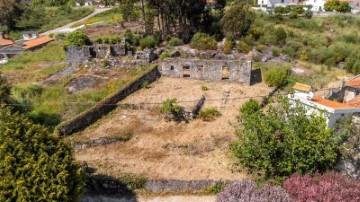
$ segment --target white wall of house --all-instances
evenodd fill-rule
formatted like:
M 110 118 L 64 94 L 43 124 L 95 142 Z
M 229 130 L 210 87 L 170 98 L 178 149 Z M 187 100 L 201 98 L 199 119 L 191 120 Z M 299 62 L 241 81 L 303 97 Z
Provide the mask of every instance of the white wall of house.
M 304 5 L 312 5 L 311 11 L 316 12 L 321 11 L 319 12 L 324 11 L 325 11 L 324 9 L 324 5 L 326 1 L 327 0 L 309 0 L 305 2 Z
M 272 8 L 276 7 L 278 5 L 285 5 L 283 6 L 290 5 L 296 5 L 298 4 L 298 0 L 258 0 L 258 5 L 261 5 L 266 6 Z
M 38 34 L 36 33 L 23 33 L 23 39 L 25 40 L 29 40 L 34 39 L 38 37 Z

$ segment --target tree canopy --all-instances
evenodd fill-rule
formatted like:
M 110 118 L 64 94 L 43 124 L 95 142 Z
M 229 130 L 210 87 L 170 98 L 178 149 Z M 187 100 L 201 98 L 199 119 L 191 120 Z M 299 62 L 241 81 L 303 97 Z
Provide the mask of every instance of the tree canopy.
M 33 124 L 26 118 L 16 113 L 12 113 L 9 109 L 0 107 L 0 201 L 77 201 L 83 192 L 84 184 L 84 177 L 82 168 L 75 163 L 72 154 L 71 149 L 56 137 L 49 134 L 47 130 L 41 126 Z
M 8 102 L 10 97 L 11 88 L 7 81 L 1 74 L 0 72 L 0 104 L 4 104 Z
M 341 2 L 338 0 L 328 0 L 330 1 L 326 1 L 326 4 L 325 2 L 324 7 L 325 11 L 335 11 L 333 10 L 344 13 L 347 12 L 351 12 L 351 7 L 348 2 Z
M 295 172 L 303 174 L 308 173 L 314 173 L 317 171 L 324 171 L 334 166 L 338 157 L 337 145 L 332 130 L 327 129 L 325 119 L 321 116 L 315 114 L 307 115 L 306 110 L 300 103 L 290 104 L 287 98 L 281 97 L 275 106 L 270 106 L 266 113 L 262 112 L 257 105 L 252 102 L 243 106 L 247 109 L 241 109 L 242 113 L 238 120 L 242 123 L 242 128 L 236 131 L 239 141 L 232 145 L 235 156 L 239 158 L 240 162 L 251 171 L 258 171 L 265 174 L 265 178 L 287 176 Z M 252 105 L 254 109 L 249 109 Z

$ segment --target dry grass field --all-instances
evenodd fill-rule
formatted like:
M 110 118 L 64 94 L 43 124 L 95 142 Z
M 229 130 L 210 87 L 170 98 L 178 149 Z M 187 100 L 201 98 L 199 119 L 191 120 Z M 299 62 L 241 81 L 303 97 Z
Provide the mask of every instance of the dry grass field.
M 236 165 L 229 153 L 229 143 L 237 138 L 234 133 L 236 124 L 236 117 L 239 113 L 238 109 L 249 97 L 260 96 L 266 96 L 272 89 L 261 83 L 249 87 L 244 85 L 222 81 L 206 81 L 163 77 L 150 85 L 150 89 L 141 89 L 119 103 L 143 104 L 147 109 L 118 109 L 78 134 L 67 138 L 68 141 L 86 141 L 94 138 L 120 136 L 126 134 L 132 134 L 129 141 L 87 148 L 76 151 L 75 158 L 81 162 L 85 162 L 99 173 L 114 176 L 119 176 L 124 173 L 130 173 L 143 174 L 150 179 L 173 179 L 190 180 L 211 179 L 215 180 L 240 179 L 248 177 L 242 168 Z M 157 110 L 161 106 L 161 102 L 169 98 L 176 98 L 179 105 L 187 109 L 195 105 L 203 94 L 206 98 L 203 108 L 216 107 L 222 115 L 212 122 L 206 122 L 200 119 L 177 123 L 173 121 L 166 122 Z M 206 86 L 209 90 L 203 91 L 200 86 Z

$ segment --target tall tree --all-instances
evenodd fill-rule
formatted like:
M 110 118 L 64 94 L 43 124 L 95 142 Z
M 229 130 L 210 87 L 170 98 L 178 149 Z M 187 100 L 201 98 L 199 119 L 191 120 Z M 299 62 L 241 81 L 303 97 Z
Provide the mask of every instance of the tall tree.
M 24 7 L 24 4 L 22 4 L 21 0 L 0 0 L 0 28 L 3 27 L 5 27 L 2 29 L 11 29 L 15 27 L 15 21 L 20 17 Z
M 39 125 L 35 125 L 26 118 L 16 113 L 12 113 L 9 109 L 0 107 L 0 201 L 77 201 L 83 192 L 84 184 L 84 177 L 82 169 L 75 163 L 72 155 L 71 148 L 65 144 L 55 136 L 49 134 L 47 130 Z

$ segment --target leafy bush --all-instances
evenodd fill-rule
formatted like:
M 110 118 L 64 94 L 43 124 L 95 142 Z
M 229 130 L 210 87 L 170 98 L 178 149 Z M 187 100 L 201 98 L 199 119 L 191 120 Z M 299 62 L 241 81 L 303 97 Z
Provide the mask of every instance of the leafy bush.
M 230 54 L 232 49 L 233 49 L 233 41 L 227 40 L 227 38 L 224 42 L 223 47 L 223 52 L 226 54 Z
M 215 39 L 207 34 L 198 32 L 198 33 L 195 34 L 191 40 L 190 45 L 193 48 L 204 50 L 210 49 L 211 50 L 216 50 L 217 48 L 217 43 Z
M 146 81 L 142 84 L 142 88 L 145 89 L 149 89 L 150 87 L 150 83 L 147 81 Z
M 324 7 L 325 11 L 331 11 L 335 10 L 336 11 L 345 13 L 346 12 L 351 12 L 351 7 L 348 2 L 341 2 L 338 0 L 328 0 L 330 1 L 326 1 L 326 4 L 325 2 Z
M 222 116 L 221 115 L 221 113 L 215 108 L 207 108 L 203 110 L 199 113 L 199 118 L 200 118 L 204 121 L 212 121 L 216 119 L 216 117 Z
M 149 48 L 154 48 L 156 45 L 157 44 L 154 37 L 150 35 L 140 40 L 140 46 L 142 49 Z
M 298 17 L 297 14 L 298 13 L 292 12 L 289 14 L 289 18 L 292 19 L 296 19 Z
M 287 72 L 283 70 L 277 69 L 273 69 L 275 70 L 270 70 L 265 73 L 264 75 L 264 79 L 266 84 L 271 87 L 281 87 L 286 85 L 287 83 Z
M 282 45 L 286 43 L 286 41 L 287 35 L 284 29 L 280 27 L 281 28 L 278 28 L 274 29 L 273 33 L 275 37 L 275 44 L 278 45 Z
M 327 129 L 326 120 L 317 114 L 307 114 L 307 110 L 298 102 L 291 104 L 286 97 L 279 97 L 277 105 L 270 105 L 266 112 L 259 111 L 251 116 L 240 116 L 239 120 L 243 126 L 235 132 L 239 138 L 239 141 L 231 145 L 234 155 L 239 159 L 243 166 L 247 167 L 251 172 L 256 171 L 260 172 L 265 179 L 288 176 L 296 172 L 303 174 L 308 173 L 322 172 L 331 168 L 335 165 L 338 157 L 338 146 L 334 137 L 331 129 Z
M 125 37 L 127 42 L 131 44 L 131 45 L 138 46 L 140 41 L 139 37 L 136 35 L 130 30 L 126 30 L 124 34 Z
M 6 79 L 1 75 L 1 72 L 0 75 L 0 104 L 3 104 L 8 103 L 10 96 L 11 91 L 11 87 L 8 83 Z M 1 105 L 0 107 L 1 109 Z
M 275 14 L 286 14 L 290 13 L 292 9 L 289 7 L 285 7 L 279 6 L 275 8 L 274 11 Z
M 252 115 L 260 111 L 261 107 L 257 101 L 251 98 L 251 99 L 244 103 L 240 109 L 241 115 L 246 115 L 244 116 Z
M 242 53 L 246 53 L 250 52 L 252 48 L 247 44 L 245 42 L 241 41 L 237 44 L 237 48 L 236 46 L 238 52 Z
M 174 47 L 175 46 L 179 46 L 184 44 L 183 40 L 179 38 L 175 37 L 172 37 L 170 41 L 169 40 L 169 45 Z
M 360 181 L 352 180 L 341 174 L 331 171 L 332 172 L 326 172 L 324 175 L 316 174 L 312 177 L 308 175 L 303 176 L 296 174 L 293 175 L 284 182 L 284 187 L 294 201 L 336 201 L 340 202 L 351 201 L 360 201 Z
M 117 44 L 121 43 L 121 37 L 117 35 L 112 35 L 110 36 L 100 36 L 95 39 L 96 42 L 100 44 Z
M 313 12 L 309 9 L 306 11 L 305 12 L 304 17 L 310 19 L 313 17 Z
M 11 113 L 9 109 L 4 108 L 0 108 L 0 171 L 0 201 L 76 201 L 80 198 L 83 191 L 85 182 L 83 169 L 76 164 L 71 152 L 71 148 L 56 137 L 49 134 L 47 130 L 41 126 L 33 124 L 26 118 L 18 114 Z
M 277 48 L 272 48 L 272 56 L 276 57 L 280 56 L 280 50 Z
M 165 58 L 171 57 L 171 54 L 168 52 L 164 52 L 160 55 L 160 59 L 163 60 Z
M 176 98 L 171 98 L 173 99 L 168 99 L 163 102 L 161 107 L 160 107 L 159 111 L 164 114 L 169 113 L 171 113 L 179 115 L 181 111 L 181 107 L 175 102 L 177 102 Z
M 89 45 L 90 43 L 90 41 L 88 37 L 83 31 L 77 30 L 75 31 L 70 33 L 66 36 L 65 47 L 72 46 L 78 46 Z
M 292 13 L 301 14 L 305 12 L 304 8 L 300 5 L 295 5 L 297 6 L 294 6 L 292 10 L 294 12 Z
M 251 201 L 268 201 L 287 202 L 291 201 L 289 196 L 284 189 L 278 186 L 272 186 L 266 185 L 258 189 L 256 185 L 253 181 L 245 180 L 243 181 L 235 182 L 228 186 L 226 186 L 223 192 L 221 192 L 217 195 L 216 202 L 228 202 Z
M 147 181 L 148 180 L 146 176 L 142 175 L 129 174 L 125 174 L 120 177 L 117 179 L 121 182 L 126 185 L 131 190 L 140 189 L 144 188 Z
M 207 87 L 208 86 L 202 85 L 201 87 L 202 92 L 203 91 L 206 91 L 210 89 Z

